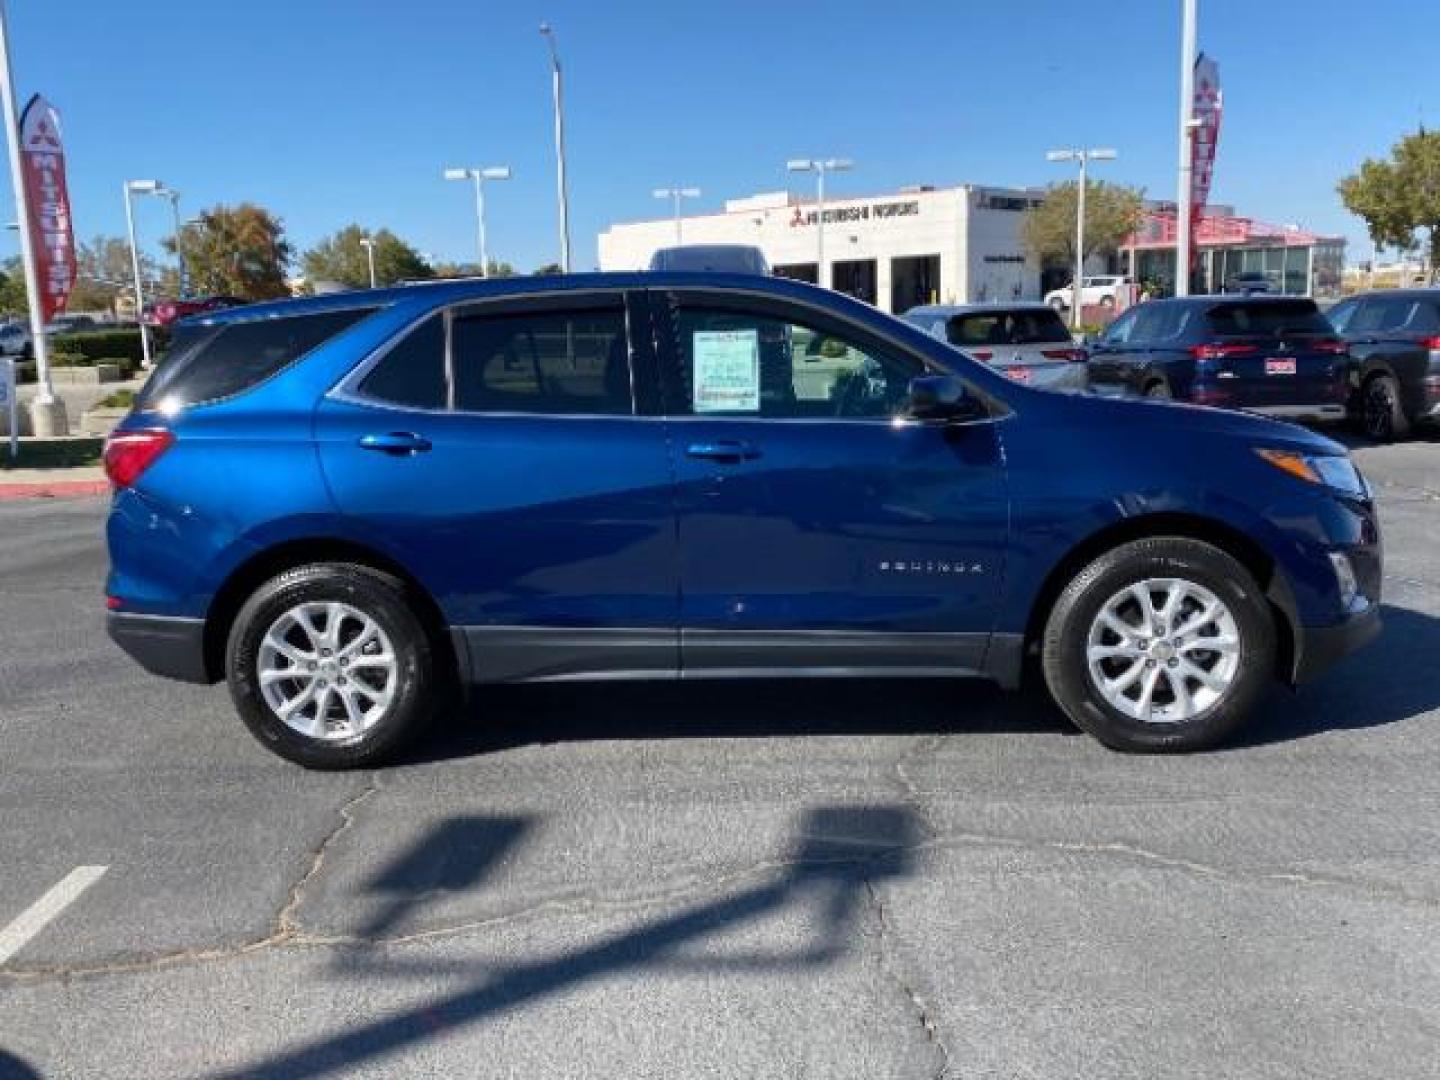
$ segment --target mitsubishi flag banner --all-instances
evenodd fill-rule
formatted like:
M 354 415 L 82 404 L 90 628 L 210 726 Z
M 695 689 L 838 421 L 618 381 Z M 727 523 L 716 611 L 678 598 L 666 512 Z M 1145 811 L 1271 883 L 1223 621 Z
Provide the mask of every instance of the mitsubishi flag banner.
M 37 94 L 28 103 L 19 122 L 20 144 L 23 179 L 30 209 L 31 246 L 35 256 L 43 323 L 47 323 L 64 310 L 75 281 L 77 268 L 58 111 Z
M 1191 222 L 1192 236 L 1197 233 L 1210 190 L 1222 111 L 1222 102 L 1217 63 L 1202 52 L 1197 58 L 1195 66 L 1192 113 L 1195 123 L 1192 132 Z

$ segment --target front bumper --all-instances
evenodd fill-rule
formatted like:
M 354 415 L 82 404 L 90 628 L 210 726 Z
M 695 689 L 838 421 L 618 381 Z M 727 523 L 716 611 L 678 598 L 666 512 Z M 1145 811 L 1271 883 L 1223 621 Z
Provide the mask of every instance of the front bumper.
M 182 681 L 207 684 L 215 681 L 209 674 L 205 660 L 204 637 L 205 622 L 201 619 L 137 614 L 111 611 L 107 613 L 106 628 L 111 639 L 144 669 L 152 674 Z
M 1366 610 L 1349 617 L 1341 623 L 1325 627 L 1298 627 L 1294 663 L 1293 681 L 1297 684 L 1313 680 L 1343 658 L 1367 644 L 1379 634 L 1382 624 L 1378 603 L 1372 602 Z

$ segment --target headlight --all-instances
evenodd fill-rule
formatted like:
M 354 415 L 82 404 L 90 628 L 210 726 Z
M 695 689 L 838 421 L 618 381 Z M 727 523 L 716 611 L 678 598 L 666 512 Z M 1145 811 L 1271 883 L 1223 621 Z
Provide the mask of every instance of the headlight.
M 1302 480 L 1331 488 L 1345 494 L 1357 497 L 1368 497 L 1368 488 L 1361 474 L 1347 455 L 1313 455 L 1270 448 L 1256 448 L 1256 453 L 1270 464 Z

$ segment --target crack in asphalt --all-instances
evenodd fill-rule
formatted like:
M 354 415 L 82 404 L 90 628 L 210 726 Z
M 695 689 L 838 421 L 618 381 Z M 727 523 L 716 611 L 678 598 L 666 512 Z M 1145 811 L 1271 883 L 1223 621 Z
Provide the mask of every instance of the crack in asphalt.
M 321 871 L 328 852 L 337 840 L 353 826 L 356 809 L 380 790 L 379 773 L 374 773 L 362 790 L 345 801 L 338 809 L 339 821 L 314 849 L 306 869 L 290 888 L 274 920 L 271 932 L 264 937 L 228 945 L 184 948 L 134 959 L 89 965 L 14 966 L 0 969 L 0 981 L 15 983 L 93 976 L 141 973 L 184 964 L 197 964 L 230 959 L 294 943 L 304 938 L 295 918 L 308 886 Z
M 1367 899 L 1440 909 L 1440 897 L 1414 894 L 1401 889 L 1338 877 L 1291 871 L 1252 872 L 1172 856 L 1120 841 L 1094 842 L 1035 839 L 997 834 L 952 831 L 914 844 L 871 849 L 869 855 L 831 859 L 766 860 L 697 881 L 639 896 L 612 898 L 594 894 L 565 899 L 549 899 L 483 918 L 386 936 L 306 933 L 295 918 L 308 886 L 321 871 L 329 848 L 352 826 L 356 809 L 382 789 L 376 777 L 339 809 L 341 820 L 318 846 L 307 869 L 290 891 L 275 921 L 274 929 L 263 938 L 224 946 L 186 948 L 128 960 L 97 963 L 0 968 L 0 985 L 34 984 L 48 981 L 144 973 L 175 966 L 230 960 L 277 948 L 387 948 L 486 931 L 550 915 L 626 914 L 697 898 L 756 877 L 804 868 L 847 866 L 861 870 L 877 861 L 903 853 L 983 848 L 1120 858 L 1205 879 L 1274 886 L 1329 889 Z
M 925 1000 L 915 987 L 913 981 L 901 968 L 890 945 L 892 934 L 886 909 L 869 877 L 862 879 L 869 905 L 874 914 L 878 930 L 877 937 L 880 964 L 888 977 L 899 989 L 911 1006 L 927 1041 L 934 1047 L 939 1056 L 939 1065 L 933 1075 L 934 1080 L 942 1080 L 949 1075 L 951 1053 Z

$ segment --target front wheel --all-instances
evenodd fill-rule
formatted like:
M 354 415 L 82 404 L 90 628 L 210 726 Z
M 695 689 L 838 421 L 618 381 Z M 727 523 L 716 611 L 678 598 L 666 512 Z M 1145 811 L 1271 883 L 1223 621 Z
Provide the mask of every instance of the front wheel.
M 428 634 L 408 602 L 402 582 L 370 568 L 351 564 L 318 563 L 286 571 L 259 588 L 240 609 L 230 632 L 226 654 L 227 679 L 236 708 L 255 737 L 275 753 L 310 768 L 339 769 L 373 765 L 389 755 L 424 726 L 432 711 L 435 697 L 435 663 Z
M 1277 637 L 1271 612 L 1256 581 L 1235 559 L 1212 545 L 1185 537 L 1142 539 L 1119 546 L 1093 561 L 1062 592 L 1047 621 L 1042 644 L 1042 665 L 1047 685 L 1062 710 L 1080 727 L 1113 749 L 1137 752 L 1189 751 L 1213 746 L 1235 731 L 1251 713 L 1273 674 Z

